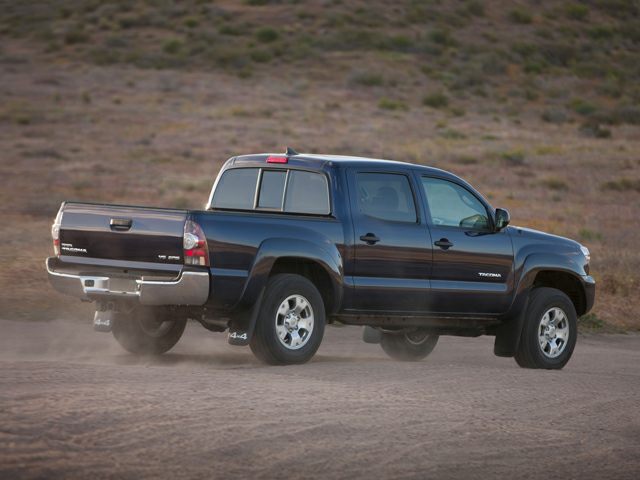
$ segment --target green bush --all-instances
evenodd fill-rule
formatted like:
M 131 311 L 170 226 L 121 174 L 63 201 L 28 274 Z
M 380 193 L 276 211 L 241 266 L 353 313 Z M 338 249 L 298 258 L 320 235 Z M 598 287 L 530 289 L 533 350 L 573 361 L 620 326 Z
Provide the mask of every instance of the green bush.
M 350 78 L 349 83 L 356 85 L 371 87 L 376 86 L 380 86 L 384 85 L 384 79 L 382 75 L 378 73 L 368 72 L 355 72 Z
M 617 180 L 613 180 L 602 183 L 601 188 L 602 190 L 625 191 L 633 191 L 640 192 L 640 179 L 621 178 Z
M 479 17 L 484 16 L 485 13 L 484 6 L 481 1 L 477 0 L 471 0 L 467 3 L 466 7 L 466 11 L 470 14 L 474 16 L 478 16 Z
M 450 31 L 446 29 L 436 29 L 431 31 L 428 35 L 428 39 L 432 42 L 439 45 L 446 46 L 455 46 L 457 43 L 452 36 Z
M 387 98 L 381 98 L 377 106 L 381 109 L 395 111 L 406 111 L 409 109 L 407 104 L 400 100 L 391 99 Z
M 272 58 L 272 54 L 269 52 L 265 50 L 256 50 L 251 52 L 250 57 L 254 62 L 261 63 L 265 63 L 269 62 Z
M 554 177 L 549 177 L 541 181 L 543 185 L 552 190 L 568 190 L 568 186 L 564 180 Z
M 515 166 L 520 166 L 525 164 L 525 158 L 526 156 L 524 151 L 519 149 L 507 151 L 501 153 L 500 156 L 508 165 Z
M 597 25 L 590 28 L 587 33 L 592 39 L 597 40 L 605 40 L 610 39 L 614 37 L 616 33 L 616 31 L 614 27 L 610 25 Z
M 568 118 L 564 110 L 556 107 L 553 107 L 546 109 L 542 112 L 541 117 L 543 121 L 554 124 L 561 124 L 566 122 Z
M 565 13 L 566 17 L 570 19 L 582 21 L 586 19 L 589 15 L 589 8 L 585 5 L 578 3 L 572 3 L 574 4 L 569 4 L 565 6 Z
M 69 45 L 81 43 L 86 43 L 89 39 L 89 35 L 85 32 L 81 30 L 69 30 L 64 35 L 64 42 Z
M 171 39 L 171 40 L 166 41 L 163 45 L 162 49 L 164 53 L 175 55 L 175 54 L 179 53 L 183 46 L 183 43 L 179 40 L 175 39 Z
M 572 110 L 580 115 L 586 116 L 594 114 L 598 110 L 597 106 L 594 105 L 582 99 L 577 98 L 570 101 L 570 107 Z
M 443 93 L 431 93 L 433 94 L 426 95 L 423 99 L 423 104 L 426 106 L 437 109 L 447 107 L 449 104 L 449 98 Z
M 512 22 L 519 24 L 531 24 L 533 20 L 532 14 L 522 8 L 518 8 L 510 11 L 508 17 Z
M 591 230 L 587 228 L 583 228 L 579 230 L 578 234 L 581 240 L 588 241 L 601 241 L 602 237 L 601 233 Z
M 579 132 L 585 136 L 594 138 L 603 139 L 611 138 L 612 134 L 609 129 L 603 128 L 599 122 L 594 120 L 590 120 L 581 124 L 579 128 Z
M 262 27 L 256 31 L 255 35 L 258 41 L 265 43 L 270 43 L 276 41 L 279 37 L 278 31 L 273 28 L 269 27 Z

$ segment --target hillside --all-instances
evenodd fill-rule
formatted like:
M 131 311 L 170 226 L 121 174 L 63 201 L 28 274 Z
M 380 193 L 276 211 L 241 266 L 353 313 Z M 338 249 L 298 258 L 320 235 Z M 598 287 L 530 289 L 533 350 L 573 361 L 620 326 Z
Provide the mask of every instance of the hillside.
M 639 301 L 633 293 L 640 284 L 639 228 L 640 195 L 640 1 L 410 1 L 251 1 L 200 2 L 108 2 L 88 1 L 0 2 L 0 171 L 2 178 L 0 239 L 3 243 L 0 279 L 2 316 L 50 317 L 81 310 L 49 290 L 42 261 L 51 251 L 48 228 L 62 199 L 74 199 L 196 208 L 203 205 L 218 168 L 227 157 L 241 153 L 282 150 L 286 144 L 305 152 L 352 154 L 417 162 L 446 168 L 467 178 L 496 205 L 510 209 L 514 223 L 576 238 L 590 247 L 599 288 L 595 314 L 588 319 L 593 327 L 640 329 Z

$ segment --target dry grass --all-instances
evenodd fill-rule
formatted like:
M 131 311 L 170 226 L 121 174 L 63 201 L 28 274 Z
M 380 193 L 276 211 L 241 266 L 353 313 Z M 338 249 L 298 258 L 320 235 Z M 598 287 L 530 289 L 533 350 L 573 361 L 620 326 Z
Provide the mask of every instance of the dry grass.
M 0 63 L 0 173 L 4 183 L 0 194 L 2 254 L 0 280 L 2 316 L 45 316 L 78 307 L 50 291 L 42 263 L 50 252 L 49 227 L 61 200 L 70 199 L 195 208 L 203 206 L 211 183 L 223 161 L 233 154 L 281 150 L 288 144 L 300 151 L 384 157 L 433 165 L 460 174 L 486 193 L 494 205 L 510 209 L 514 223 L 576 238 L 591 248 L 594 274 L 599 282 L 596 315 L 601 321 L 628 328 L 640 328 L 636 290 L 640 281 L 640 230 L 637 225 L 640 197 L 636 184 L 640 174 L 640 129 L 630 108 L 606 123 L 612 138 L 589 137 L 580 132 L 579 121 L 593 120 L 594 110 L 572 102 L 572 94 L 583 82 L 590 87 L 580 97 L 603 112 L 613 112 L 620 103 L 634 103 L 635 82 L 625 82 L 620 98 L 598 93 L 599 86 L 618 85 L 607 77 L 584 79 L 571 72 L 573 63 L 548 66 L 532 81 L 518 61 L 549 62 L 537 43 L 535 29 L 557 21 L 535 14 L 531 24 L 514 22 L 491 2 L 465 11 L 444 11 L 426 20 L 429 34 L 414 52 L 412 35 L 400 39 L 401 32 L 418 26 L 419 11 L 401 21 L 385 11 L 382 25 L 375 14 L 348 12 L 356 3 L 334 8 L 350 18 L 332 19 L 314 3 L 290 8 L 279 4 L 253 6 L 238 2 L 217 2 L 219 16 L 209 20 L 187 8 L 183 20 L 162 28 L 152 9 L 143 10 L 137 3 L 129 11 L 106 14 L 64 38 L 36 33 L 45 24 L 32 21 L 29 32 L 14 31 L 25 22 L 4 29 Z M 340 33 L 329 27 L 330 40 L 349 38 L 358 49 L 298 41 L 291 52 L 289 38 L 298 39 L 306 22 L 312 29 L 321 24 L 342 25 Z M 205 68 L 197 63 L 205 53 L 188 54 L 195 38 L 190 32 L 206 33 L 208 22 L 213 21 L 217 51 Z M 501 38 L 517 31 L 536 48 L 519 48 L 518 58 L 499 54 Z M 593 7 L 583 19 L 567 13 L 580 30 L 609 14 Z M 436 92 L 446 95 L 448 105 L 437 108 L 423 105 L 423 98 Z M 119 56 L 98 63 L 91 52 L 108 40 L 110 47 L 101 52 Z M 85 17 L 74 10 L 52 23 L 57 28 Z M 541 113 L 551 105 L 562 109 L 562 122 Z M 262 63 L 250 58 L 253 51 L 267 51 L 271 57 Z M 274 35 L 262 22 L 281 26 Z M 484 35 L 491 20 L 495 38 Z M 125 51 L 137 52 L 135 58 L 121 59 Z M 470 43 L 482 46 L 479 52 L 468 51 Z M 623 25 L 607 16 L 607 25 Z M 296 15 L 295 22 L 287 22 L 287 15 Z M 522 93 L 533 88 L 539 96 Z

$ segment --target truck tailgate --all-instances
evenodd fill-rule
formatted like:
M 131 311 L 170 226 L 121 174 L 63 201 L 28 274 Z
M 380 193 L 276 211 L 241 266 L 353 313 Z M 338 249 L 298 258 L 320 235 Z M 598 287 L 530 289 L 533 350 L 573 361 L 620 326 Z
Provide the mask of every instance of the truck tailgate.
M 68 202 L 63 205 L 60 229 L 60 253 L 65 256 L 171 264 L 183 264 L 183 241 L 184 227 L 187 217 L 187 211 L 183 210 Z

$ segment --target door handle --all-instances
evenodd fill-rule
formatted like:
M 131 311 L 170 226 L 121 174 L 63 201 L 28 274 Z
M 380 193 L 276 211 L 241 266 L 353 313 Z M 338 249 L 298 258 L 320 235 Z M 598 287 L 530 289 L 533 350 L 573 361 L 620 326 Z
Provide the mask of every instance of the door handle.
M 376 235 L 372 233 L 368 233 L 365 235 L 360 236 L 360 240 L 365 242 L 369 245 L 373 245 L 381 240 Z
M 110 227 L 112 230 L 121 231 L 127 231 L 131 228 L 132 224 L 132 219 L 115 218 L 111 218 L 110 221 Z
M 453 246 L 454 244 L 447 239 L 445 238 L 441 238 L 441 239 L 433 243 L 437 246 L 444 250 L 446 250 Z

